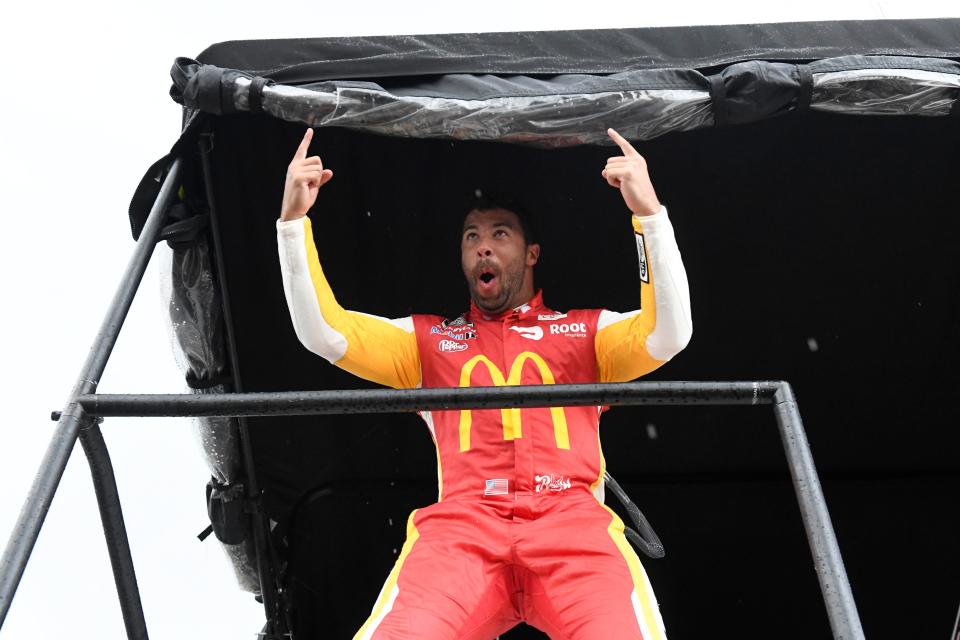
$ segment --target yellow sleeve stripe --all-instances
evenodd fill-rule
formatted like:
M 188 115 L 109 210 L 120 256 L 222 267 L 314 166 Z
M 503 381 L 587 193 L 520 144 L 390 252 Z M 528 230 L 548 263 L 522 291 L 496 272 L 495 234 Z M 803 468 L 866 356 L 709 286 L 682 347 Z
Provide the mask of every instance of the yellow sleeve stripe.
M 640 311 L 623 314 L 603 312 L 599 321 L 595 344 L 600 382 L 616 382 L 632 380 L 660 367 L 664 362 L 651 357 L 646 348 L 646 338 L 655 328 L 657 315 L 654 282 L 656 274 L 652 273 L 643 227 L 639 216 L 632 216 L 633 229 L 637 238 L 638 256 L 640 268 Z
M 686 346 L 692 333 L 689 293 L 685 271 L 666 209 L 662 208 L 660 212 L 650 216 L 632 216 L 632 222 L 638 251 L 641 310 L 623 314 L 602 310 L 598 322 L 595 344 L 600 382 L 614 382 L 631 380 L 650 372 L 669 360 Z
M 414 388 L 420 384 L 420 361 L 412 318 L 393 320 L 343 309 L 337 301 L 322 270 L 313 238 L 311 221 L 306 217 L 304 225 L 304 243 L 310 276 L 320 315 L 320 329 L 327 343 L 334 348 L 330 354 L 334 364 L 355 375 L 374 382 L 396 388 Z
M 632 220 L 635 236 L 638 240 L 638 257 L 641 267 L 641 284 L 640 288 L 641 312 L 637 317 L 644 330 L 644 336 L 652 332 L 656 324 L 656 301 L 654 283 L 655 274 L 652 273 L 642 222 L 640 216 L 632 216 Z

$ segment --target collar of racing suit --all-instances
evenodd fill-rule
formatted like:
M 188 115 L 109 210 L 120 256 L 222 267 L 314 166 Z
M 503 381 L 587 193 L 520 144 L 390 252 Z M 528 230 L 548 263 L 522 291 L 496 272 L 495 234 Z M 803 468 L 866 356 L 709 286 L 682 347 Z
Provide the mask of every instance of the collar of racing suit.
M 504 311 L 499 314 L 493 315 L 488 314 L 476 306 L 475 302 L 471 299 L 470 308 L 470 315 L 473 317 L 482 318 L 485 320 L 503 320 L 511 316 L 516 315 L 521 319 L 532 313 L 536 313 L 544 309 L 542 297 L 542 289 L 539 289 L 528 302 L 513 309 Z

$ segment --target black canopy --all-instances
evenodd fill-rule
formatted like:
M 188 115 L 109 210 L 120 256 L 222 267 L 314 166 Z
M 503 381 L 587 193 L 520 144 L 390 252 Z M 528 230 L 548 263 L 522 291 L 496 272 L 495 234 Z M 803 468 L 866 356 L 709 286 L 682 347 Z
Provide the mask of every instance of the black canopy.
M 468 74 L 524 75 L 609 74 L 648 69 L 711 69 L 751 60 L 802 62 L 851 55 L 875 55 L 948 58 L 960 57 L 960 19 L 878 20 L 619 29 L 361 37 L 243 41 L 232 41 L 211 45 L 196 58 L 201 63 L 269 77 L 280 83 L 295 85 L 328 80 L 411 77 L 429 75 Z

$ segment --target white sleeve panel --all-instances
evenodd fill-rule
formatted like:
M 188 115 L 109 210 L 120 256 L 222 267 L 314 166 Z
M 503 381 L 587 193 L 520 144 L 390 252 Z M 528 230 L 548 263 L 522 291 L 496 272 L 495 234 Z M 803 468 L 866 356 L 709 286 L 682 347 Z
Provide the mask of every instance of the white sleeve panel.
M 605 309 L 601 311 L 598 321 L 598 330 L 603 329 L 611 325 L 635 316 L 642 312 L 639 310 L 635 310 L 623 313 L 616 312 Z
M 672 225 L 668 217 L 666 208 L 662 207 L 657 214 L 637 218 L 643 230 L 643 242 L 637 243 L 641 280 L 645 280 L 652 273 L 655 304 L 655 322 L 653 330 L 646 338 L 646 349 L 651 357 L 661 361 L 669 360 L 687 345 L 692 335 L 692 319 L 687 278 L 675 237 Z M 641 314 L 643 310 L 635 310 L 623 314 L 603 309 L 598 320 L 598 330 Z
M 692 337 L 692 320 L 688 281 L 672 225 L 668 217 L 666 208 L 662 207 L 656 215 L 644 217 L 640 220 L 644 233 L 647 256 L 650 262 L 649 269 L 653 276 L 654 291 L 656 303 L 656 323 L 654 329 L 647 338 L 646 345 L 649 355 L 659 360 L 668 360 L 685 348 Z M 641 261 L 645 258 L 640 254 Z M 638 253 L 643 249 L 638 247 Z
M 277 220 L 278 248 L 284 291 L 289 311 L 297 337 L 306 348 L 334 364 L 345 355 L 347 348 L 347 341 L 344 335 L 335 330 L 323 317 L 310 272 L 305 242 L 305 217 L 295 220 L 287 221 Z

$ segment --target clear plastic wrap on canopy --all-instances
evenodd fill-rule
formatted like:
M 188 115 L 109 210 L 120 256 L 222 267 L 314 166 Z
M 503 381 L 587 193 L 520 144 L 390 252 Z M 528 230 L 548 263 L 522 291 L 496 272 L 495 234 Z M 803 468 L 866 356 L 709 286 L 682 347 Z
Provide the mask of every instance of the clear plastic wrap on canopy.
M 562 75 L 544 79 L 527 76 L 449 75 L 390 90 L 372 81 L 327 81 L 299 86 L 271 85 L 243 73 L 180 60 L 177 89 L 186 108 L 224 112 L 261 110 L 279 119 L 316 127 L 337 126 L 397 137 L 505 141 L 558 147 L 582 144 L 606 144 L 605 127 L 614 127 L 630 139 L 651 139 L 668 132 L 692 130 L 719 124 L 742 124 L 804 108 L 856 114 L 899 114 L 948 115 L 956 102 L 960 83 L 960 64 L 951 61 L 883 56 L 852 56 L 818 61 L 807 65 L 752 61 L 734 64 L 709 77 L 692 70 L 644 70 L 600 76 Z

